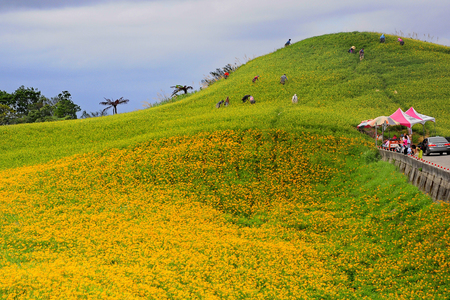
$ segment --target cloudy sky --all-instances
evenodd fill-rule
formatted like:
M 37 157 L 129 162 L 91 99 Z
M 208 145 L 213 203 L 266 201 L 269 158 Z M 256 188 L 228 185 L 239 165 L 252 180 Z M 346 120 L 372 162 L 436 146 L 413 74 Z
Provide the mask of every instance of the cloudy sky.
M 318 35 L 351 31 L 371 31 L 392 34 L 400 31 L 406 34 L 417 33 L 419 38 L 430 35 L 435 43 L 450 46 L 450 19 L 448 15 L 450 4 L 448 0 L 380 0 L 374 1 L 332 0 L 299 1 L 291 0 L 186 0 L 0 0 L 0 90 L 12 93 L 21 86 L 38 88 L 49 99 L 66 90 L 72 94 L 73 101 L 89 113 L 104 108 L 98 104 L 105 98 L 116 99 L 122 97 L 130 99 L 130 103 L 118 107 L 119 113 L 143 109 L 144 101 L 155 102 L 161 93 L 170 94 L 172 84 L 186 84 L 199 88 L 201 79 L 214 69 L 245 58 L 263 55 L 283 46 L 289 37 L 294 42 Z

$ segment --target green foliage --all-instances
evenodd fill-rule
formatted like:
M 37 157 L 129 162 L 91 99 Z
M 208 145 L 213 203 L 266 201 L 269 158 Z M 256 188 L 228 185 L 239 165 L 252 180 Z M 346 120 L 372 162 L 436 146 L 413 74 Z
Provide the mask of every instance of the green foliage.
M 56 117 L 61 118 L 76 119 L 77 117 L 76 113 L 82 109 L 72 101 L 70 92 L 64 91 L 62 93 L 58 95 L 56 105 L 55 103 L 54 109 L 54 113 Z
M 13 105 L 14 102 L 13 95 L 10 94 L 5 91 L 1 91 L 0 89 L 0 104 L 4 105 L 9 106 Z
M 8 106 L 4 104 L 0 104 L 0 125 L 5 125 L 9 124 L 11 119 L 13 118 L 15 111 L 11 108 Z
M 12 106 L 17 113 L 21 116 L 26 116 L 32 110 L 37 110 L 43 106 L 47 99 L 42 95 L 40 91 L 31 87 L 32 88 L 25 88 L 24 86 L 20 86 L 13 94 L 13 101 Z
M 85 118 L 99 117 L 108 115 L 107 111 L 103 110 L 98 111 L 89 113 L 87 111 L 83 111 L 81 117 L 82 119 Z
M 377 149 L 369 149 L 365 151 L 364 151 L 362 155 L 363 160 L 368 164 L 379 161 L 381 158 L 381 156 Z
M 12 95 L 0 90 L 0 104 L 3 105 L 3 112 L 8 111 L 8 114 L 1 117 L 0 125 L 42 122 L 62 120 L 72 119 L 76 119 L 77 117 L 76 113 L 81 110 L 79 106 L 73 103 L 70 93 L 68 91 L 64 91 L 57 96 L 49 99 L 42 95 L 37 89 L 21 86 Z
M 234 65 L 228 64 L 226 65 L 222 68 L 218 68 L 214 71 L 210 72 L 210 76 L 208 76 L 201 80 L 203 87 L 207 87 L 217 81 L 225 77 L 225 73 L 231 73 L 235 71 L 239 68 L 239 63 L 232 64 Z

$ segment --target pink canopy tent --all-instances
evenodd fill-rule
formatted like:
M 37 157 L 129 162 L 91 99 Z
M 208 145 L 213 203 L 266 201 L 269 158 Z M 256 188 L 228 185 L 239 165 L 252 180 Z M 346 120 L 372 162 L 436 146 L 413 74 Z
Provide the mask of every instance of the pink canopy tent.
M 430 121 L 435 122 L 435 118 L 425 115 L 419 113 L 412 107 L 405 112 L 405 113 L 410 116 L 420 120 L 423 120 L 419 123 L 423 124 L 428 121 Z
M 424 125 L 427 121 L 431 121 L 435 123 L 436 124 L 435 118 L 425 115 L 419 113 L 412 107 L 409 109 L 405 112 L 405 113 L 410 116 L 420 120 L 422 121 L 420 122 L 423 126 L 424 133 L 423 133 L 425 136 L 425 129 Z M 436 132 L 436 127 L 435 130 Z
M 404 112 L 399 108 L 398 110 L 391 115 L 390 116 L 393 120 L 397 121 L 400 125 L 410 128 L 414 125 L 422 122 L 424 120 L 418 119 L 409 115 Z

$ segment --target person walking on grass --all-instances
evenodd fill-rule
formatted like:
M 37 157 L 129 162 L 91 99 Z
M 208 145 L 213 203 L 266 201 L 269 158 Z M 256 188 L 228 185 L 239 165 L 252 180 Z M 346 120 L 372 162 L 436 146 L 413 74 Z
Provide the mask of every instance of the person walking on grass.
M 385 43 L 385 37 L 383 33 L 380 37 L 380 43 Z
M 297 102 L 298 104 L 298 98 L 296 94 L 294 94 L 294 96 L 292 98 L 292 103 L 296 104 Z
M 287 79 L 287 78 L 286 74 L 283 74 L 280 79 L 280 83 L 284 85 Z
M 289 46 L 291 43 L 291 39 L 290 39 L 285 43 L 285 47 Z
M 362 61 L 363 58 L 364 60 L 364 48 L 362 48 L 359 52 L 360 61 Z

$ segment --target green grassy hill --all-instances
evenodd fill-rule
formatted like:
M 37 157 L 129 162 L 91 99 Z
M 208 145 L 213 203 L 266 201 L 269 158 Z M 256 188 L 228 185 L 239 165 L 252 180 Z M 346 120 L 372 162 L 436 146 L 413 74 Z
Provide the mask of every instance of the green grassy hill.
M 379 44 L 377 33 L 340 33 L 307 39 L 268 55 L 257 58 L 244 65 L 227 80 L 223 80 L 178 102 L 132 113 L 100 118 L 71 121 L 60 123 L 49 123 L 15 126 L 5 126 L 0 129 L 2 159 L 0 163 L 0 169 L 34 164 L 72 155 L 118 147 L 124 147 L 151 139 L 225 129 L 276 128 L 323 134 L 354 135 L 354 127 L 362 120 L 393 113 L 399 107 L 405 110 L 412 106 L 419 112 L 436 117 L 438 134 L 449 135 L 450 122 L 446 113 L 450 111 L 449 70 L 449 48 L 424 42 L 406 39 L 406 44 L 402 48 L 396 41 L 396 37 L 387 35 L 387 44 Z M 353 45 L 365 48 L 365 59 L 360 63 L 357 54 L 348 54 L 347 49 Z M 255 106 L 244 105 L 240 100 L 245 94 L 253 94 L 257 102 Z M 215 109 L 215 104 L 227 96 L 231 98 L 231 106 L 226 109 Z M 279 85 L 279 78 L 284 73 L 288 75 L 288 83 L 284 86 Z M 295 92 L 299 98 L 299 103 L 296 107 L 289 101 Z M 253 85 L 251 79 L 256 75 L 261 75 L 260 80 Z M 416 131 L 421 132 L 421 125 L 417 125 Z M 426 124 L 433 130 L 432 124 Z
M 408 39 L 401 47 L 394 36 L 386 36 L 386 44 L 378 43 L 379 34 L 353 32 L 312 37 L 248 62 L 227 78 L 172 103 L 136 112 L 92 119 L 1 127 L 0 192 L 0 296 L 7 298 L 141 298 L 170 299 L 205 298 L 212 299 L 375 298 L 379 299 L 444 298 L 450 288 L 448 205 L 434 204 L 390 165 L 377 159 L 372 140 L 356 131 L 355 126 L 362 120 L 393 113 L 399 107 L 405 110 L 412 106 L 419 112 L 437 118 L 436 130 L 439 135 L 449 136 L 449 125 L 450 48 Z M 366 49 L 364 61 L 346 51 L 353 46 Z M 246 93 L 254 96 L 256 104 L 242 103 L 241 99 Z M 214 105 L 229 96 L 230 106 L 218 109 Z M 278 82 L 284 72 L 289 79 L 284 86 Z M 293 93 L 298 94 L 299 104 L 290 103 Z M 423 127 L 413 127 L 417 139 Z M 257 75 L 261 77 L 255 84 L 250 80 Z M 435 125 L 426 124 L 428 131 Z

